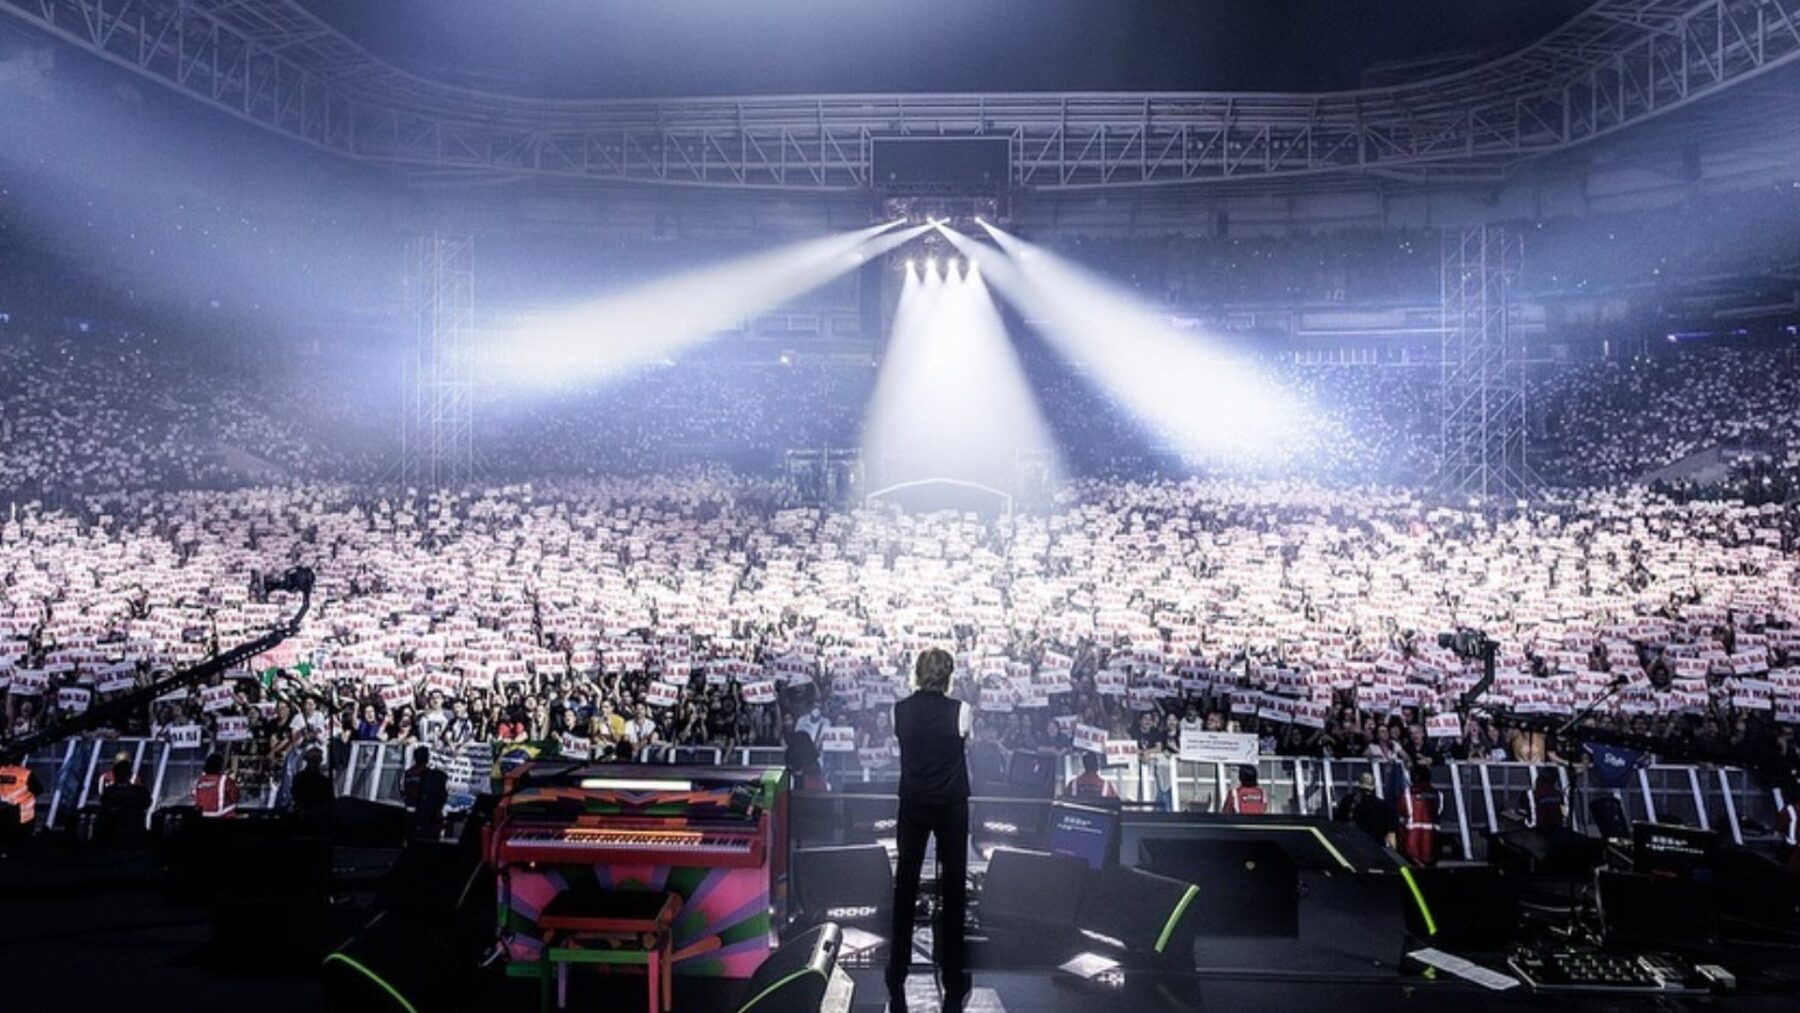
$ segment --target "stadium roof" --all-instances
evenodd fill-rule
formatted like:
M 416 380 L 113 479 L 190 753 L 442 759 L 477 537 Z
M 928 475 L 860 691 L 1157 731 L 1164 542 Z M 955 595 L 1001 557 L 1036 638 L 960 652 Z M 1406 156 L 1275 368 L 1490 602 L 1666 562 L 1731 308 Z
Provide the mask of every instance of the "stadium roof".
M 333 0 L 0 0 L 0 13 L 227 114 L 341 156 L 418 171 L 598 183 L 850 193 L 879 189 L 872 152 L 883 139 L 956 136 L 1006 139 L 1012 188 L 1036 192 L 1363 178 L 1397 182 L 1500 183 L 1525 163 L 1689 109 L 1742 111 L 1712 96 L 1751 93 L 1800 61 L 1800 0 L 1597 0 L 1564 21 L 1551 1 L 1523 5 L 1545 24 L 1496 16 L 1494 3 L 1434 5 L 1456 11 L 1394 29 L 1385 16 L 1357 29 L 1330 10 L 1372 11 L 1374 4 L 1160 4 L 1154 8 L 1090 0 L 915 0 L 905 9 L 961 29 L 942 39 L 886 23 L 899 4 L 780 0 L 755 5 L 712 0 L 633 5 L 629 19 L 611 0 L 438 4 L 412 0 L 356 5 Z M 1362 87 L 1335 90 L 1123 90 L 1124 82 L 1159 73 L 1330 85 L 1345 74 L 1362 77 Z M 650 93 L 679 82 L 707 92 L 725 77 L 757 93 L 691 97 L 546 97 L 529 91 L 625 80 Z M 1430 53 L 1467 35 L 1463 19 L 1526 35 L 1499 54 L 1433 64 Z M 927 74 L 933 91 L 857 91 L 859 79 L 822 91 L 837 70 L 869 76 Z M 825 13 L 843 7 L 869 18 L 867 46 L 830 29 Z M 674 16 L 688 27 L 641 41 L 607 26 Z M 1120 84 L 1100 90 L 1003 90 L 1029 79 Z M 541 66 L 533 81 L 470 86 L 468 78 Z M 414 67 L 421 58 L 456 63 L 455 82 Z M 1058 11 L 1066 30 L 1042 44 L 1027 25 L 1051 24 Z M 943 91 L 961 75 L 984 82 L 978 91 Z M 781 94 L 762 90 L 805 78 L 806 90 Z M 1418 78 L 1393 69 L 1409 59 L 1430 73 Z M 1415 11 L 1426 0 L 1395 0 L 1384 7 Z M 1345 56 L 1367 49 L 1383 66 Z M 1751 114 L 1770 127 L 1790 117 Z M 1145 50 L 1187 54 L 1146 60 Z M 1235 11 L 1285 11 L 1241 19 Z
M 873 0 L 531 0 L 301 0 L 304 6 L 384 60 L 429 78 L 547 99 L 884 92 L 1149 91 L 1316 91 L 1356 88 L 1372 66 L 1414 62 L 1446 52 L 1473 59 L 1513 50 L 1581 12 L 1592 0 Z

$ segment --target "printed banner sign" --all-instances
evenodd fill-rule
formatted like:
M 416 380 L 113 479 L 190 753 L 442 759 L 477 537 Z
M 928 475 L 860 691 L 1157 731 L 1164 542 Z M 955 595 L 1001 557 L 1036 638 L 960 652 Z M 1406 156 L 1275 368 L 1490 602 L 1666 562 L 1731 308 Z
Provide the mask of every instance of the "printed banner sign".
M 43 670 L 19 669 L 14 672 L 9 691 L 16 695 L 40 695 L 46 691 L 49 685 L 49 674 Z
M 855 729 L 851 726 L 827 726 L 821 732 L 819 742 L 820 752 L 837 753 L 855 753 L 856 749 Z
M 1184 729 L 1180 735 L 1178 758 L 1183 761 L 1234 764 L 1255 763 L 1259 754 L 1258 737 L 1253 734 Z
M 233 702 L 231 686 L 221 685 L 205 687 L 200 690 L 200 695 L 203 712 L 212 713 L 230 707 Z
M 1453 713 L 1431 715 L 1427 720 L 1427 735 L 1432 738 L 1458 738 L 1462 733 L 1461 723 L 1457 714 Z
M 1135 740 L 1127 739 L 1107 739 L 1104 745 L 1104 753 L 1106 765 L 1115 766 L 1127 764 L 1132 759 L 1138 756 L 1139 750 Z
M 1073 743 L 1075 748 L 1104 754 L 1106 749 L 1107 736 L 1103 728 L 1077 723 L 1073 730 Z
M 113 676 L 97 684 L 96 689 L 103 694 L 126 691 L 136 687 L 135 679 L 130 676 Z

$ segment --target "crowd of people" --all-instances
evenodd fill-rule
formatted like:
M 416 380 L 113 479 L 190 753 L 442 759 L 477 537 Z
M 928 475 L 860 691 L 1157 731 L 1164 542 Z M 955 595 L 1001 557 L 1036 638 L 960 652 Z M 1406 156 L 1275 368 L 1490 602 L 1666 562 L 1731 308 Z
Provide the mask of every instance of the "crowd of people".
M 141 333 L 38 333 L 15 325 L 0 330 L 0 488 L 21 499 L 123 488 L 196 488 L 350 472 L 357 458 L 310 431 L 297 397 L 284 397 L 251 379 L 210 368 L 193 351 L 176 351 Z
M 75 512 L 22 507 L 0 527 L 0 663 L 9 733 L 23 735 L 246 639 L 276 621 L 293 602 L 257 600 L 251 574 L 306 564 L 319 574 L 313 609 L 298 637 L 243 669 L 159 702 L 110 730 L 229 752 L 239 770 L 282 779 L 315 746 L 339 761 L 356 740 L 439 746 L 530 743 L 575 755 L 620 756 L 677 745 L 790 746 L 805 734 L 824 777 L 892 762 L 889 711 L 916 651 L 935 646 L 954 651 L 982 750 L 1069 749 L 1093 734 L 1162 756 L 1188 726 L 1254 732 L 1267 754 L 1392 759 L 1579 759 L 1518 715 L 1567 716 L 1610 691 L 1595 720 L 1665 742 L 1672 756 L 1698 744 L 1793 764 L 1800 711 L 1800 514 L 1790 507 L 1673 501 L 1642 490 L 1582 493 L 1506 517 L 1428 508 L 1407 495 L 1284 483 L 1076 481 L 1044 515 L 819 511 L 786 507 L 778 482 L 713 473 L 515 486 L 421 498 L 326 483 L 222 492 L 137 491 L 87 498 Z M 1472 713 L 1457 707 L 1478 666 L 1438 646 L 1437 632 L 1476 627 L 1500 642 L 1499 676 Z
M 1431 226 L 1337 227 L 1313 230 L 1229 220 L 1221 228 L 1124 237 L 1077 235 L 1052 240 L 1053 248 L 1122 282 L 1150 303 L 1172 307 L 1427 303 L 1438 300 L 1441 230 Z M 1698 279 L 1785 274 L 1799 259 L 1791 239 L 1800 220 L 1800 189 L 1784 182 L 1725 193 L 1706 193 L 1671 205 L 1623 212 L 1549 216 L 1498 222 L 1524 235 L 1525 256 L 1515 289 L 1530 298 L 1629 291 L 1657 295 Z
M 1800 349 L 1792 345 L 1741 346 L 1701 344 L 1661 356 L 1594 363 L 1583 368 L 1559 371 L 1545 378 L 1529 395 L 1545 419 L 1538 465 L 1545 474 L 1571 485 L 1606 485 L 1634 481 L 1716 445 L 1756 454 L 1769 467 L 1754 477 L 1789 482 L 1800 472 Z
M 110 729 L 228 753 L 234 772 L 287 786 L 315 747 L 335 769 L 358 741 L 444 748 L 532 743 L 582 755 L 621 756 L 680 746 L 792 748 L 825 779 L 893 762 L 889 707 L 916 652 L 936 645 L 956 653 L 984 756 L 1129 740 L 1139 756 L 1167 756 L 1185 727 L 1253 732 L 1267 755 L 1443 760 L 1578 758 L 1519 714 L 1568 716 L 1616 686 L 1596 720 L 1683 751 L 1729 748 L 1792 765 L 1800 686 L 1800 519 L 1789 500 L 1800 483 L 1800 356 L 1789 340 L 1655 341 L 1648 354 L 1579 355 L 1530 377 L 1531 464 L 1552 492 L 1529 509 L 1504 514 L 1440 511 L 1409 492 L 1428 487 L 1440 441 L 1437 369 L 1303 364 L 1265 351 L 1254 366 L 1306 424 L 1246 457 L 1184 457 L 1070 363 L 1029 339 L 1018 350 L 1069 480 L 1046 507 L 1013 517 L 812 509 L 778 478 L 784 451 L 856 447 L 879 365 L 849 355 L 752 356 L 724 346 L 641 368 L 584 392 L 484 394 L 478 485 L 431 497 L 393 485 L 396 364 L 323 352 L 214 361 L 218 349 L 66 316 L 58 327 L 0 319 L 0 688 L 7 736 L 29 734 L 241 641 L 276 620 L 284 603 L 257 600 L 250 574 L 310 565 L 320 573 L 317 605 L 300 636 L 246 669 L 164 699 Z M 1155 305 L 1433 298 L 1437 233 L 1392 229 L 1311 237 L 1062 240 L 1051 245 L 1134 286 Z M 1782 261 L 1778 225 L 1800 216 L 1800 194 L 1782 192 L 1769 204 L 1744 195 L 1707 204 L 1709 215 L 1746 224 L 1738 244 L 1658 242 L 1693 225 L 1688 206 L 1609 223 L 1534 223 L 1523 292 L 1617 290 Z M 1473 679 L 1471 663 L 1436 646 L 1436 632 L 1479 628 L 1503 644 L 1499 679 L 1473 714 L 1456 704 Z M 695 246 L 673 242 L 609 279 L 623 283 L 680 268 Z M 546 280 L 578 296 L 584 274 Z M 626 262 L 624 247 L 595 253 L 606 265 Z
M 334 372 L 324 363 L 297 364 L 319 388 L 300 388 L 280 375 L 221 377 L 156 344 L 109 336 L 38 336 L 14 330 L 0 347 L 0 491 L 20 500 L 125 488 L 213 488 L 310 480 L 376 483 L 392 477 L 398 419 L 391 378 L 363 366 Z M 490 482 L 651 474 L 695 464 L 725 463 L 741 471 L 774 475 L 787 450 L 856 447 L 878 370 L 864 361 L 787 362 L 711 354 L 641 369 L 592 391 L 495 396 L 481 405 L 480 474 Z M 1533 376 L 1527 393 L 1532 467 L 1552 487 L 1587 489 L 1643 480 L 1711 447 L 1726 450 L 1741 467 L 1682 471 L 1657 478 L 1670 493 L 1783 501 L 1800 476 L 1800 352 L 1781 342 L 1693 343 L 1663 343 L 1654 355 L 1577 361 Z M 1256 367 L 1302 420 L 1294 431 L 1247 454 L 1184 458 L 1075 369 L 1039 350 L 1023 362 L 1068 474 L 1132 479 L 1193 469 L 1221 477 L 1309 479 L 1336 485 L 1428 486 L 1440 447 L 1437 370 L 1264 362 Z

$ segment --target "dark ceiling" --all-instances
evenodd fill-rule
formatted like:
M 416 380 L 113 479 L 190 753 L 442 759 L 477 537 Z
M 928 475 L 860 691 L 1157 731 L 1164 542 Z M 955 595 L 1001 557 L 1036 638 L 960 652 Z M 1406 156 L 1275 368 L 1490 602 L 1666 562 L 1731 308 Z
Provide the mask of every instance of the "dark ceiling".
M 378 0 L 300 0 L 303 4 L 386 60 L 431 78 L 530 95 L 565 98 L 908 91 L 1182 90 L 1324 90 L 1357 87 L 1367 69 L 1447 53 L 1492 55 L 1518 47 L 1572 17 L 1592 0 Z

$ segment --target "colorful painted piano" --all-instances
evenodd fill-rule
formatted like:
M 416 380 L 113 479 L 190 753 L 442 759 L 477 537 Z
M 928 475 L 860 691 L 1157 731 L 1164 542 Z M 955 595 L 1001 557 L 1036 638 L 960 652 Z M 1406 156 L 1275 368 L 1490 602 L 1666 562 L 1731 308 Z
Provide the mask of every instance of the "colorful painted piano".
M 683 902 L 674 930 L 674 971 L 678 974 L 748 978 L 771 950 L 786 916 L 788 871 L 787 776 L 780 768 L 731 768 L 589 764 L 538 761 L 518 767 L 506 775 L 494 816 L 485 833 L 484 850 L 498 881 L 501 927 L 511 973 L 534 975 L 543 937 L 535 917 L 564 891 L 647 891 L 678 894 Z

